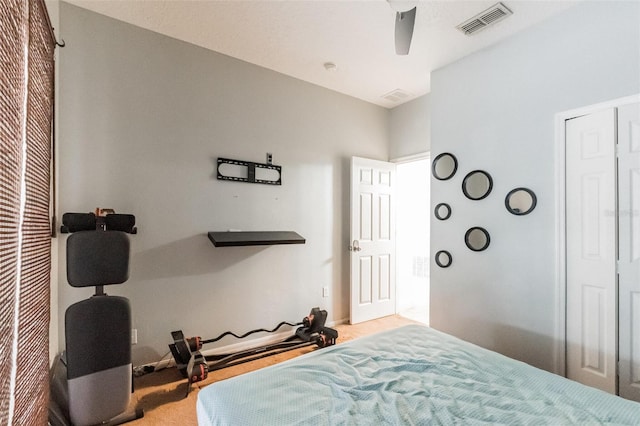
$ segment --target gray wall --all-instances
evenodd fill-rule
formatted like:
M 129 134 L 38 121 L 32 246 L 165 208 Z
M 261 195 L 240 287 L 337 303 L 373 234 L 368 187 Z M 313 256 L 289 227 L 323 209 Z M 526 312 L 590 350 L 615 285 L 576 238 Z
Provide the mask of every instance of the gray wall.
M 430 95 L 428 94 L 396 107 L 390 110 L 389 127 L 389 147 L 390 159 L 395 159 L 424 153 L 430 151 L 430 127 L 431 129 L 429 103 Z
M 548 370 L 553 370 L 555 345 L 563 343 L 556 334 L 555 230 L 554 115 L 559 112 L 640 92 L 640 4 L 633 2 L 585 2 L 500 44 L 472 55 L 432 73 L 431 111 L 432 125 L 432 158 L 443 151 L 455 154 L 460 162 L 458 172 L 451 181 L 438 181 L 432 178 L 432 203 L 448 202 L 453 208 L 452 218 L 445 222 L 431 219 L 432 253 L 445 248 L 453 254 L 453 266 L 445 270 L 432 263 L 431 284 L 431 326 Z M 494 179 L 493 193 L 485 200 L 469 201 L 461 193 L 461 181 L 473 169 L 485 169 Z M 531 215 L 519 217 L 506 213 L 503 200 L 508 191 L 519 186 L 530 187 L 538 195 L 538 205 Z M 463 239 L 466 228 L 484 226 L 491 233 L 491 244 L 487 251 L 476 253 L 466 249 Z
M 108 287 L 106 292 L 130 298 L 139 344 L 134 347 L 134 364 L 156 361 L 167 351 L 171 330 L 182 329 L 187 334 L 211 338 L 226 330 L 241 332 L 275 325 L 282 320 L 299 321 L 316 305 L 329 311 L 329 322 L 348 318 L 349 285 L 348 246 L 349 159 L 352 155 L 388 160 L 388 110 L 307 83 L 62 3 L 60 12 L 61 32 L 67 47 L 60 50 L 59 193 L 59 213 L 92 211 L 97 207 L 112 207 L 118 212 L 136 214 L 139 233 L 132 236 L 131 278 L 125 285 Z M 218 156 L 264 163 L 267 151 L 273 154 L 273 163 L 282 166 L 282 187 L 217 181 L 214 162 Z M 205 233 L 229 229 L 254 230 L 295 230 L 307 239 L 307 244 L 258 247 L 214 248 Z M 73 289 L 65 283 L 65 235 L 59 238 L 59 349 L 64 349 L 63 312 L 71 303 L 91 295 L 90 289 Z M 330 297 L 322 298 L 322 286 L 330 286 Z M 237 342 L 223 339 L 223 345 Z

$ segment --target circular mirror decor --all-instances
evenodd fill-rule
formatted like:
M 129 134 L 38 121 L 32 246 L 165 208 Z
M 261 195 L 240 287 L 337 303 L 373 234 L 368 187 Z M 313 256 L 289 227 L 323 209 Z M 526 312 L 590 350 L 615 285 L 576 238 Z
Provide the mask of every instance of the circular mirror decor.
M 490 237 L 488 232 L 484 228 L 480 227 L 471 227 L 465 234 L 465 243 L 470 250 L 475 251 L 483 251 L 489 246 L 490 242 Z
M 439 180 L 447 180 L 453 177 L 457 170 L 458 165 L 456 157 L 452 154 L 448 153 L 442 153 L 436 156 L 432 163 L 432 173 L 435 178 Z
M 446 220 L 450 217 L 452 212 L 451 208 L 448 204 L 444 203 L 441 203 L 437 204 L 434 210 L 434 214 L 437 219 L 442 220 Z
M 505 199 L 505 205 L 507 210 L 514 215 L 525 215 L 533 211 L 537 203 L 537 198 L 534 192 L 527 188 L 521 188 L 516 188 L 508 193 Z
M 472 200 L 480 200 L 486 198 L 490 193 L 493 187 L 493 182 L 491 177 L 487 172 L 480 170 L 474 170 L 466 175 L 462 183 L 462 189 L 465 196 Z
M 443 268 L 445 268 L 449 267 L 452 263 L 452 258 L 451 254 L 447 251 L 443 250 L 436 252 L 435 259 L 435 261 L 437 265 Z

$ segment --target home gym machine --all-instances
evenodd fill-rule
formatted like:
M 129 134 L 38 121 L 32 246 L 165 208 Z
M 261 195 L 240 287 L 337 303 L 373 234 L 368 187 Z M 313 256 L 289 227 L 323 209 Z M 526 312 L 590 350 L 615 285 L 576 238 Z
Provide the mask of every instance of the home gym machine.
M 181 330 L 171 332 L 174 342 L 169 347 L 179 370 L 184 377 L 188 378 L 187 395 L 189 394 L 192 384 L 206 379 L 209 371 L 213 371 L 311 345 L 316 345 L 320 348 L 335 345 L 339 333 L 334 329 L 325 326 L 327 311 L 315 307 L 301 322 L 294 324 L 283 321 L 272 330 L 262 329 L 253 330 L 239 336 L 232 332 L 228 331 L 212 339 L 203 340 L 199 337 L 193 337 L 185 338 Z M 299 326 L 294 334 L 282 341 L 248 349 L 233 353 L 202 355 L 201 350 L 203 345 L 216 342 L 228 335 L 241 339 L 258 332 L 273 333 L 284 325 Z
M 49 424 L 56 426 L 83 426 L 107 423 L 111 425 L 119 424 L 143 417 L 143 411 L 127 412 L 133 390 L 131 348 L 131 308 L 128 299 L 120 296 L 107 295 L 103 287 L 125 283 L 129 279 L 130 245 L 128 234 L 136 234 L 135 215 L 117 214 L 111 209 L 96 209 L 96 213 L 64 213 L 62 221 L 61 233 L 70 234 L 66 241 L 66 274 L 69 285 L 75 288 L 94 287 L 96 292 L 90 298 L 78 301 L 67 308 L 65 314 L 65 350 L 54 362 L 50 378 L 51 394 Z

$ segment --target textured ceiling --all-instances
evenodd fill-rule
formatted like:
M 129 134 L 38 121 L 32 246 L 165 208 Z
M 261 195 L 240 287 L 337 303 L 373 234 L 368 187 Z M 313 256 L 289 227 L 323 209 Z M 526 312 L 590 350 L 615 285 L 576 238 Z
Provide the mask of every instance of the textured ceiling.
M 460 1 L 456 0 L 412 2 L 418 6 L 413 39 L 409 56 L 397 56 L 394 49 L 394 26 L 395 12 L 386 0 L 259 0 L 255 1 L 235 0 L 230 1 L 210 0 L 67 0 L 68 2 L 104 15 L 221 53 L 333 90 L 385 107 L 391 107 L 429 92 L 431 71 L 497 42 L 574 5 L 577 1 L 541 1 L 503 0 L 504 4 L 513 11 L 513 15 L 471 36 L 466 36 L 454 27 L 497 2 L 493 0 Z M 411 94 L 402 101 L 392 102 L 382 96 L 397 89 Z M 335 62 L 338 70 L 326 71 L 324 62 Z

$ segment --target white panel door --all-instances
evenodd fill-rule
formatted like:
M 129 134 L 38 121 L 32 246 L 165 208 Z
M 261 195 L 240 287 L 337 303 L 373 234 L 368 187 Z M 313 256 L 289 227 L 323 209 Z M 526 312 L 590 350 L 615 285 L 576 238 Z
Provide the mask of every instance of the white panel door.
M 616 185 L 615 162 L 615 109 L 611 109 L 566 121 L 566 177 L 567 305 L 567 378 L 616 394 L 617 386 L 616 373 L 617 302 L 616 285 Z
M 351 269 L 351 299 L 350 320 L 352 324 L 393 314 L 395 313 L 395 199 L 393 188 L 395 181 L 395 164 L 357 157 L 353 157 L 351 165 L 351 237 L 349 245 Z
M 640 401 L 640 104 L 636 103 L 618 108 L 618 176 L 619 198 L 619 340 L 619 395 L 626 398 Z

